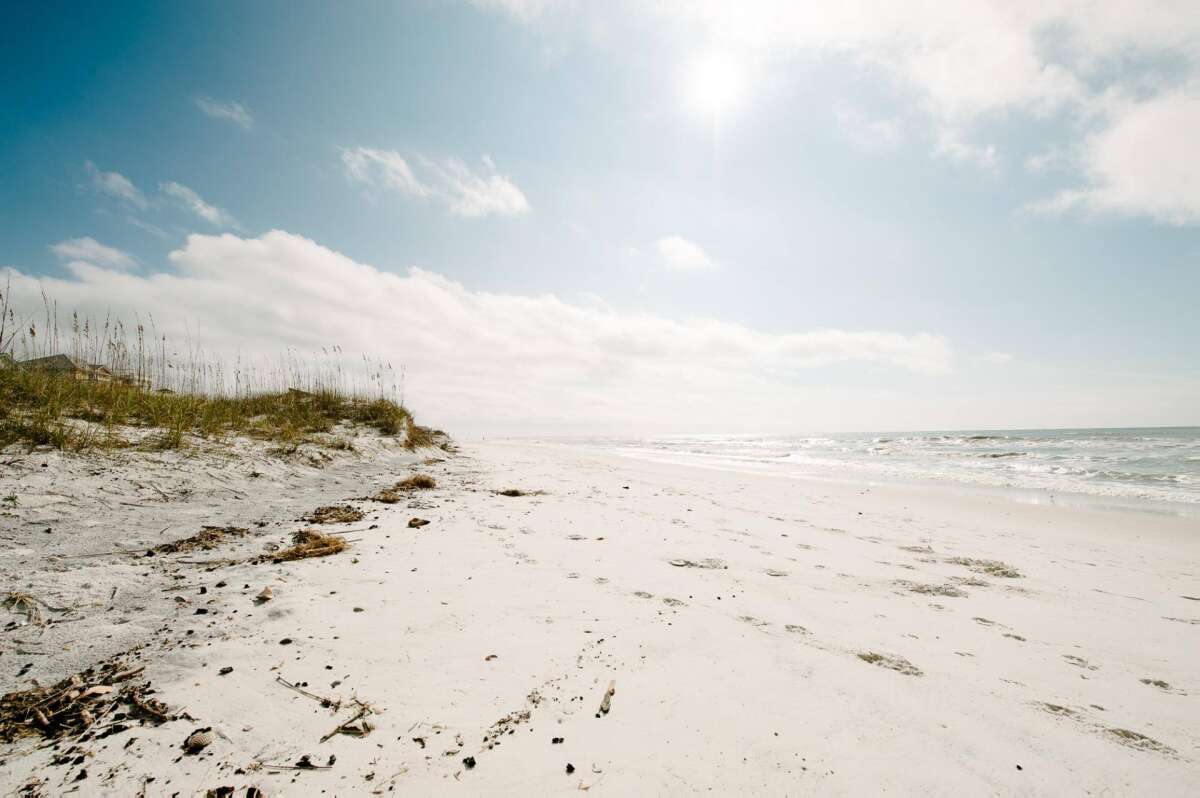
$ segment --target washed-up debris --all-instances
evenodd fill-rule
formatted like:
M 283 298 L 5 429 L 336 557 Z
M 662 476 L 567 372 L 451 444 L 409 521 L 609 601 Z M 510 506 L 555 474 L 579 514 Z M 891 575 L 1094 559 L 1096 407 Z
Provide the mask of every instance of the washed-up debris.
M 21 613 L 25 615 L 26 624 L 40 626 L 44 625 L 44 619 L 41 611 L 42 607 L 53 612 L 68 612 L 69 608 L 52 606 L 32 595 L 21 591 L 13 591 L 6 594 L 4 598 L 0 603 L 0 607 L 15 613 Z
M 222 786 L 207 790 L 205 794 L 205 798 L 238 798 L 238 792 L 239 788 L 231 786 Z M 252 786 L 248 786 L 242 794 L 242 798 L 266 798 L 265 792 L 256 787 Z
M 668 561 L 671 565 L 677 567 L 686 567 L 706 569 L 725 569 L 729 567 L 721 560 L 713 558 L 709 558 L 697 561 L 676 558 Z
M 609 682 L 609 684 L 604 694 L 597 713 L 595 717 L 599 718 L 609 713 L 611 706 L 611 701 L 615 693 L 615 680 Z
M 417 490 L 432 489 L 436 487 L 436 481 L 433 477 L 426 474 L 415 474 L 397 483 L 395 488 L 401 490 Z
M 319 524 L 344 523 L 350 523 L 362 520 L 366 516 L 363 512 L 349 505 L 332 505 L 319 507 L 303 520 L 310 523 Z
M 129 715 L 156 724 L 182 717 L 171 713 L 166 705 L 150 696 L 152 691 L 148 682 L 136 683 L 132 680 L 143 672 L 143 667 L 131 668 L 123 658 L 115 657 L 65 679 L 51 686 L 36 686 L 28 690 L 11 692 L 0 698 L 0 742 L 10 742 L 29 736 L 39 735 L 49 740 L 84 733 L 120 706 L 127 707 Z
M 294 534 L 292 547 L 261 557 L 259 561 L 271 561 L 277 563 L 315 557 L 322 557 L 338 553 L 347 548 L 348 544 L 344 539 L 314 530 L 301 530 Z
M 210 726 L 194 730 L 184 741 L 182 745 L 185 754 L 192 755 L 197 754 L 213 742 L 214 737 Z
M 315 770 L 328 769 L 332 768 L 333 763 L 325 765 L 318 765 L 313 763 L 310 755 L 305 754 L 294 764 L 290 765 L 271 763 L 259 763 L 256 767 L 260 766 L 263 768 L 275 770 Z
M 336 735 L 345 735 L 355 737 L 364 737 L 374 730 L 374 725 L 368 718 L 375 711 L 370 705 L 355 698 L 353 702 L 359 707 L 354 716 L 339 725 L 321 738 L 320 742 L 324 743 Z
M 420 528 L 430 523 L 431 521 L 417 517 L 413 517 L 408 521 L 407 528 Z
M 341 707 L 341 699 L 332 699 L 309 692 L 299 685 L 291 682 L 281 676 L 276 676 L 276 681 L 281 684 L 299 694 L 316 701 L 324 708 L 329 708 L 336 713 Z
M 514 488 L 509 488 L 505 489 L 493 491 L 494 494 L 507 497 L 538 496 L 546 494 L 544 490 L 536 490 L 530 491 Z
M 255 597 L 255 602 L 260 604 L 269 601 L 273 598 L 273 591 L 272 587 L 268 585 L 263 588 Z
M 223 527 L 209 526 L 204 526 L 199 533 L 189 537 L 154 547 L 151 551 L 159 554 L 182 553 L 212 550 L 230 538 L 239 538 L 248 534 L 248 529 L 240 527 L 228 526 Z
M 398 482 L 390 488 L 385 488 L 370 499 L 383 503 L 393 504 L 403 500 L 408 493 L 417 490 L 428 490 L 436 487 L 436 482 L 434 478 L 425 474 L 416 474 Z
M 768 576 L 775 577 L 783 577 L 788 575 L 787 572 L 777 569 L 769 568 L 764 571 Z
M 498 655 L 494 654 L 490 654 L 486 656 L 485 657 L 485 661 L 490 661 L 494 660 L 498 658 Z

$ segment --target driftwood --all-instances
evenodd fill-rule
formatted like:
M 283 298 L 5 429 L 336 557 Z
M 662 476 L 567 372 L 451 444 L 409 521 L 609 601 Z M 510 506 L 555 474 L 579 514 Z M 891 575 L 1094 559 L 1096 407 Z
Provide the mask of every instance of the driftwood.
M 611 701 L 615 693 L 615 680 L 609 682 L 609 684 L 604 694 L 598 711 L 596 717 L 598 718 L 609 713 L 611 706 Z

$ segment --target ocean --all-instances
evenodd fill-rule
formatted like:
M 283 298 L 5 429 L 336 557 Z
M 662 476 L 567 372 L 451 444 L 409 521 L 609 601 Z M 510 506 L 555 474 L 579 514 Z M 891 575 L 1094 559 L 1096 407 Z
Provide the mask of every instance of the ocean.
M 812 477 L 863 477 L 910 482 L 931 480 L 1024 491 L 1044 495 L 1062 494 L 1156 503 L 1191 513 L 1200 511 L 1200 427 L 1108 429 L 981 430 L 811 435 L 689 435 L 591 440 L 590 445 L 633 457 L 747 470 L 766 470 Z

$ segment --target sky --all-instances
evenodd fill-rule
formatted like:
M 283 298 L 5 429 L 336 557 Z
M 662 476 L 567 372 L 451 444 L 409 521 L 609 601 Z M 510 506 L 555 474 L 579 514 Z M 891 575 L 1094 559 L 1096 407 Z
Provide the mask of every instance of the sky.
M 649 434 L 1177 425 L 1200 425 L 1200 26 L 1190 2 L 1105 0 L 909 2 L 463 0 L 459 2 L 7 4 L 0 17 L 0 262 L 18 318 L 42 318 L 43 295 L 88 317 L 153 318 L 159 331 L 220 357 L 319 352 L 332 346 L 405 367 L 405 400 L 423 420 L 461 434 Z

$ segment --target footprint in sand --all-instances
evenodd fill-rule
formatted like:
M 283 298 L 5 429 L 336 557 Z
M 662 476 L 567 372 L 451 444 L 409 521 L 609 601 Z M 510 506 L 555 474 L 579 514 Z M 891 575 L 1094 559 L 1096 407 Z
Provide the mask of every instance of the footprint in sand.
M 891 655 L 886 655 L 875 652 L 861 652 L 856 655 L 862 661 L 884 668 L 890 669 L 909 676 L 922 676 L 923 672 L 916 666 L 902 657 Z
M 1063 659 L 1067 661 L 1070 664 L 1087 670 L 1094 671 L 1099 669 L 1099 666 L 1093 665 L 1083 658 L 1073 655 L 1063 655 Z
M 1139 680 L 1142 684 L 1159 689 L 1164 692 L 1179 695 L 1187 695 L 1184 691 L 1173 687 L 1166 681 L 1158 679 L 1147 678 L 1143 678 Z
M 949 597 L 966 597 L 967 593 L 952 585 L 933 585 L 921 583 L 916 583 L 905 580 L 896 580 L 894 584 L 915 593 L 927 595 L 933 595 Z
M 1138 750 L 1155 752 L 1167 754 L 1175 754 L 1174 749 L 1154 739 L 1140 733 L 1120 728 L 1107 728 L 1104 732 L 1122 745 Z

